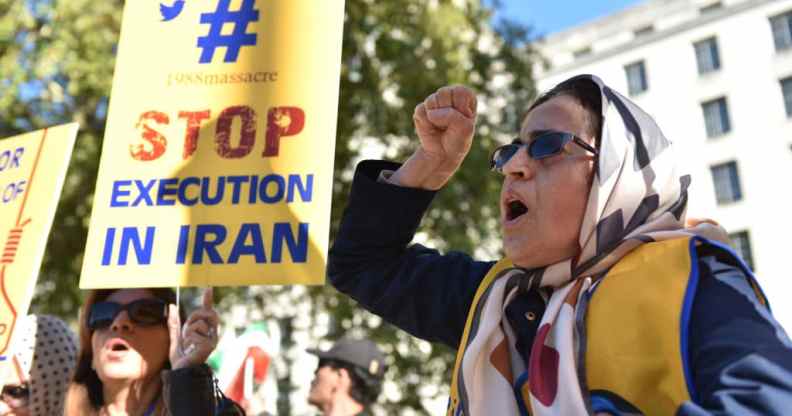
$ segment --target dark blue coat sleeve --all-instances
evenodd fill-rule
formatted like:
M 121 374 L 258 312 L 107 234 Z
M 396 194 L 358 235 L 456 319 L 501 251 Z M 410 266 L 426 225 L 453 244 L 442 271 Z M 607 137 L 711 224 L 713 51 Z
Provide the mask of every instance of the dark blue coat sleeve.
M 339 230 L 329 254 L 327 271 L 330 282 L 340 291 L 350 296 L 366 309 L 415 336 L 433 342 L 441 342 L 453 348 L 459 344 L 470 305 L 479 284 L 494 262 L 477 262 L 464 253 L 453 252 L 443 255 L 419 244 L 409 245 L 435 192 L 396 186 L 376 181 L 382 169 L 395 170 L 398 164 L 380 161 L 363 161 L 357 167 L 348 201 Z
M 679 410 L 678 415 L 691 416 L 718 415 L 792 415 L 792 344 L 782 328 L 772 317 L 768 308 L 759 302 L 745 272 L 731 259 L 721 253 L 711 252 L 700 257 L 700 276 L 698 289 L 694 300 L 689 331 L 689 351 L 695 389 L 693 402 L 686 403 Z

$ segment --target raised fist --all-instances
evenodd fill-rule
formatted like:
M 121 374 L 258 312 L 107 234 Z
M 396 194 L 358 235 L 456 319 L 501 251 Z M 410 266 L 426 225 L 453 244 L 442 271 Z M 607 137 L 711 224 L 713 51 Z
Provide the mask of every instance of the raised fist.
M 416 131 L 426 156 L 439 162 L 461 164 L 470 149 L 475 128 L 477 100 L 473 91 L 463 86 L 445 86 L 432 94 L 416 107 L 413 117 Z
M 390 177 L 389 181 L 395 185 L 434 190 L 441 188 L 458 169 L 470 149 L 475 128 L 477 100 L 473 91 L 463 86 L 447 86 L 440 89 L 428 97 L 416 107 L 413 117 L 416 132 L 420 140 L 420 146 L 410 158 Z

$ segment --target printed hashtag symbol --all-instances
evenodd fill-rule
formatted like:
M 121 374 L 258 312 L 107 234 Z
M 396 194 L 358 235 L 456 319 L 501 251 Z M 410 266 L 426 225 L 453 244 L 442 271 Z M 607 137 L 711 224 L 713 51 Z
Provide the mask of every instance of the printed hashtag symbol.
M 255 7 L 255 0 L 244 0 L 239 10 L 230 11 L 230 0 L 219 0 L 216 11 L 212 13 L 202 13 L 200 17 L 200 23 L 210 25 L 208 35 L 198 38 L 197 45 L 202 51 L 199 63 L 211 63 L 216 47 L 226 47 L 224 62 L 236 62 L 241 46 L 251 46 L 256 44 L 257 37 L 256 33 L 247 33 L 247 23 L 259 21 L 259 12 Z M 226 36 L 221 33 L 225 23 L 233 24 L 233 32 Z

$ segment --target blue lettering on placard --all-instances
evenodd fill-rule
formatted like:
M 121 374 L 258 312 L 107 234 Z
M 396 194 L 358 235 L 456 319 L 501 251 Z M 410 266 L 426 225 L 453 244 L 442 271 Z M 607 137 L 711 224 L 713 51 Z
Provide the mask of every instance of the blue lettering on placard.
M 26 180 L 21 180 L 17 182 L 12 182 L 7 185 L 2 191 L 2 202 L 5 204 L 15 200 L 18 196 L 24 193 L 27 182 Z
M 188 177 L 181 180 L 179 184 L 178 193 L 178 199 L 180 203 L 185 206 L 191 206 L 196 205 L 199 199 L 197 195 L 195 198 L 188 198 L 186 194 L 187 192 L 187 187 L 191 185 L 196 185 L 200 186 L 200 182 L 199 178 L 195 177 Z
M 302 201 L 306 202 L 310 202 L 312 198 L 313 180 L 313 174 L 309 174 L 307 177 L 307 184 L 303 184 L 299 175 L 288 175 L 288 181 L 289 187 L 288 189 L 287 202 L 293 202 L 294 198 L 295 190 L 297 190 L 301 197 Z
M 138 196 L 132 204 L 131 206 L 134 207 L 139 206 L 140 202 L 145 200 L 145 205 L 150 206 L 155 205 L 151 197 L 150 193 L 154 186 L 157 180 L 151 179 L 146 185 L 140 180 L 133 180 L 138 189 Z
M 134 227 L 122 227 L 121 234 L 117 265 L 126 265 L 129 257 L 130 247 L 134 252 L 137 264 L 146 265 L 150 264 L 155 234 L 155 226 L 146 226 L 145 242 L 141 241 L 141 237 L 138 228 Z M 106 230 L 106 234 L 101 265 L 107 266 L 112 264 L 113 251 L 115 244 L 116 228 L 111 227 Z
M 265 263 L 266 259 L 265 255 L 261 229 L 259 224 L 255 223 L 247 223 L 241 225 L 240 229 L 228 259 L 229 264 L 237 264 L 241 255 L 254 255 L 256 263 Z M 251 244 L 245 244 L 249 236 L 251 240 Z
M 0 152 L 0 172 L 14 168 L 18 168 L 20 165 L 20 160 L 25 151 L 24 147 L 18 147 L 12 152 L 10 149 Z
M 251 179 L 247 176 L 228 176 L 227 178 L 228 182 L 232 184 L 233 187 L 232 192 L 232 204 L 237 205 L 239 202 L 241 190 L 241 185 Z
M 244 0 L 237 10 L 230 10 L 230 0 L 218 0 L 216 11 L 200 14 L 200 24 L 209 24 L 209 32 L 204 36 L 199 36 L 197 40 L 197 46 L 202 49 L 199 61 L 202 64 L 211 63 L 215 50 L 222 47 L 225 51 L 224 62 L 236 62 L 241 48 L 245 46 L 256 46 L 257 34 L 247 32 L 248 24 L 259 20 L 259 12 L 255 7 L 255 0 Z M 231 34 L 223 34 L 223 27 L 229 24 L 232 28 Z
M 110 207 L 125 207 L 129 206 L 129 202 L 120 200 L 121 197 L 126 197 L 130 195 L 130 191 L 125 188 L 132 184 L 132 180 L 119 180 L 113 182 L 113 187 L 112 189 Z
M 277 263 L 281 262 L 283 242 L 287 244 L 289 252 L 294 263 L 305 263 L 307 258 L 308 238 L 308 223 L 299 223 L 299 227 L 298 236 L 296 240 L 292 231 L 291 224 L 287 223 L 275 223 L 273 230 L 273 238 L 271 258 L 273 263 Z
M 178 184 L 178 178 L 168 178 L 160 180 L 157 192 L 157 205 L 162 206 L 170 206 L 175 205 L 175 200 L 171 199 L 165 199 L 166 196 L 177 195 L 179 189 L 174 186 Z
M 211 206 L 223 204 L 237 205 L 241 203 L 253 204 L 260 203 L 264 204 L 312 202 L 314 181 L 314 175 L 290 174 L 286 176 L 277 174 L 269 174 L 262 177 L 255 175 L 237 175 L 213 177 L 197 177 L 117 180 L 113 182 L 110 198 L 110 207 L 115 208 L 147 206 L 194 206 L 198 205 Z M 9 190 L 9 195 L 14 193 Z
M 286 184 L 284 178 L 279 175 L 268 175 L 261 179 L 259 186 L 259 196 L 260 200 L 266 203 L 275 203 L 283 199 Z M 268 191 L 270 183 L 275 184 L 275 194 L 270 196 Z
M 267 263 L 265 236 L 259 223 L 242 223 L 239 228 L 229 252 L 221 251 L 221 247 L 227 238 L 230 240 L 229 231 L 223 224 L 211 224 L 181 225 L 179 231 L 179 238 L 175 260 L 176 264 L 183 264 L 188 261 L 192 264 L 203 264 L 205 255 L 210 264 L 238 264 L 243 256 L 251 256 L 254 261 L 259 264 Z M 284 222 L 273 223 L 271 238 L 267 240 L 271 249 L 270 263 L 284 263 L 284 253 L 287 253 L 293 263 L 303 263 L 307 261 L 309 237 L 309 223 L 298 223 L 295 230 L 292 223 Z M 195 237 L 191 244 L 190 233 L 195 230 Z M 187 255 L 192 247 L 192 256 Z M 227 257 L 224 261 L 224 253 L 228 253 Z
M 207 177 L 202 178 L 201 195 L 201 200 L 202 204 L 209 206 L 219 204 L 223 197 L 224 191 L 225 177 L 219 177 L 217 181 L 215 195 L 211 197 L 209 195 L 209 185 L 210 179 L 211 178 Z
M 200 224 L 196 226 L 196 234 L 193 253 L 192 264 L 203 264 L 203 253 L 206 252 L 210 262 L 213 264 L 223 264 L 223 260 L 216 247 L 221 244 L 225 239 L 227 234 L 225 226 L 218 224 Z
M 178 264 L 184 264 L 187 252 L 189 237 L 190 225 L 182 225 L 180 228 L 176 262 Z

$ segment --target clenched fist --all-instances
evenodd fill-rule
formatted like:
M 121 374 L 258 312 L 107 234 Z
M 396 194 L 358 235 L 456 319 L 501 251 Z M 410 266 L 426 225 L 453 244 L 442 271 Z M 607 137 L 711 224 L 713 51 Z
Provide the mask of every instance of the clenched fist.
M 456 171 L 459 167 L 470 149 L 475 128 L 477 100 L 473 91 L 463 86 L 445 86 L 432 94 L 416 107 L 413 117 L 416 132 L 420 140 L 420 147 L 391 178 L 391 182 L 398 185 L 435 190 L 441 188 Z

